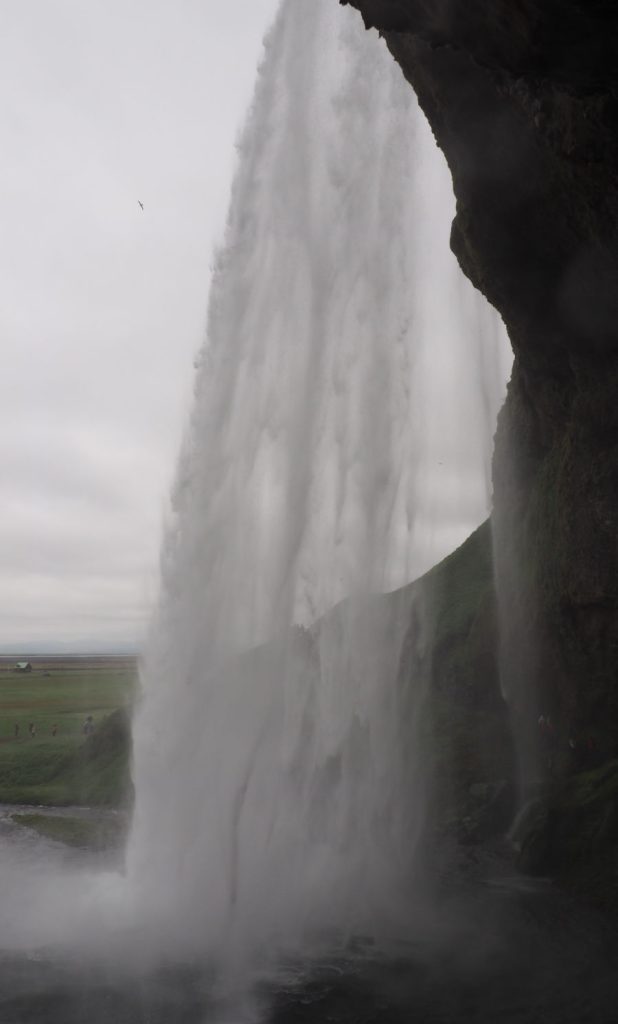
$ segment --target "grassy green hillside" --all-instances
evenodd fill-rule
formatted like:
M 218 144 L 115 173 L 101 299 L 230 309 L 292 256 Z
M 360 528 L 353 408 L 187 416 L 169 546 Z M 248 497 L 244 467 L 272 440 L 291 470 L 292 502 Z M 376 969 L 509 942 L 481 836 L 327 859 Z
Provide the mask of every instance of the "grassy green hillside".
M 84 659 L 32 660 L 33 670 L 30 674 L 16 673 L 12 662 L 5 660 L 0 666 L 0 802 L 51 805 L 81 804 L 118 805 L 130 800 L 131 789 L 129 775 L 130 734 L 129 713 L 135 695 L 137 674 L 134 659 Z M 85 736 L 83 729 L 87 716 L 92 716 L 93 735 Z

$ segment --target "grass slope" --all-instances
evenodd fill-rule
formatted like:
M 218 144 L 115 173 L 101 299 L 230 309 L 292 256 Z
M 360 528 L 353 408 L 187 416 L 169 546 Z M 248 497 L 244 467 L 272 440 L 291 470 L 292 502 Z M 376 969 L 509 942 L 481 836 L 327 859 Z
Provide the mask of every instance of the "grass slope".
M 0 674 L 0 802 L 45 805 L 94 804 L 112 806 L 126 804 L 132 798 L 129 774 L 130 733 L 129 712 L 136 691 L 136 667 L 132 660 L 117 662 L 111 659 L 81 659 L 73 661 L 35 662 L 32 674 L 17 674 L 6 662 Z M 93 718 L 95 734 L 84 738 L 83 727 L 87 715 Z M 29 734 L 29 724 L 34 723 L 35 737 Z

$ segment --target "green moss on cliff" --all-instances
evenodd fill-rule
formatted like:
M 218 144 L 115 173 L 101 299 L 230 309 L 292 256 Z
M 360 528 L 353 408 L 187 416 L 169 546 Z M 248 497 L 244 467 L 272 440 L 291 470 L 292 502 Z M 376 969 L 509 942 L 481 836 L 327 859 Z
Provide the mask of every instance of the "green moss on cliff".
M 614 760 L 590 771 L 577 773 L 554 784 L 546 796 L 537 800 L 537 809 L 524 831 L 520 854 L 520 867 L 531 874 L 551 875 L 566 888 L 606 909 L 618 910 L 618 761 Z
M 472 534 L 464 544 L 425 575 L 420 582 L 426 604 L 428 618 L 433 624 L 432 642 L 435 684 L 438 690 L 461 703 L 495 703 L 498 694 L 497 679 L 497 631 L 493 573 L 491 530 L 488 520 Z
M 498 623 L 494 588 L 491 527 L 488 520 L 457 550 L 417 582 L 430 629 L 426 644 L 425 668 L 429 675 L 426 727 L 426 747 L 433 764 L 433 774 L 436 790 L 435 808 L 438 817 L 464 818 L 475 798 L 470 794 L 483 785 L 491 787 L 503 781 L 511 781 L 515 775 L 514 755 L 507 709 L 500 692 L 498 664 Z

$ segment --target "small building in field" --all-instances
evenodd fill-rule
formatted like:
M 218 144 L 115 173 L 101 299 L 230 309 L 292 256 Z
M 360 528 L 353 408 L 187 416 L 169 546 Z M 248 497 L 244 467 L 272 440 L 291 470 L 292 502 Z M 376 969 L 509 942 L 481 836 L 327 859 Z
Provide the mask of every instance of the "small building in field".
M 32 671 L 32 664 L 27 661 L 18 661 L 15 666 L 15 671 L 22 673 L 28 673 Z

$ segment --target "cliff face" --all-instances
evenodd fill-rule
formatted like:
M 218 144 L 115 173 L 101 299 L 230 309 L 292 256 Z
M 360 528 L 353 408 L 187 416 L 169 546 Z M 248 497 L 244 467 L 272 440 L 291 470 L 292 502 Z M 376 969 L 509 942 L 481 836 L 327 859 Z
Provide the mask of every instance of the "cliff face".
M 465 273 L 500 311 L 507 326 L 515 354 L 513 375 L 498 427 L 494 460 L 494 519 L 497 582 L 502 614 L 503 680 L 518 727 L 524 762 L 534 771 L 537 714 L 552 713 L 562 735 L 591 739 L 607 755 L 618 749 L 618 21 L 618 8 L 612 0 L 419 0 L 349 0 L 362 14 L 367 27 L 376 26 L 416 92 L 451 169 L 458 206 L 450 243 Z

